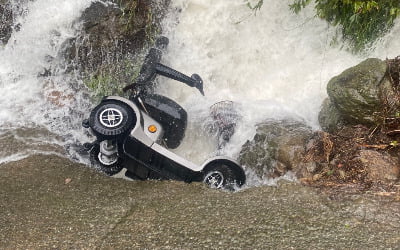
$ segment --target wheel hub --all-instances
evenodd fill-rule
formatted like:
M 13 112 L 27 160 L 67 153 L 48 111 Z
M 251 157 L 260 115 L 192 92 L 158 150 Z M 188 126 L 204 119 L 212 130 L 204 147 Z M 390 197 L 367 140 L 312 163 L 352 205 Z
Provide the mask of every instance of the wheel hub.
M 212 188 L 217 188 L 217 189 L 222 187 L 224 180 L 224 178 L 221 172 L 217 171 L 213 171 L 213 172 L 208 173 L 205 178 L 205 180 L 204 182 Z
M 114 164 L 118 161 L 118 150 L 116 144 L 111 141 L 106 140 L 101 142 L 100 143 L 100 151 L 98 155 L 98 158 L 101 163 L 108 166 Z
M 108 108 L 106 109 L 100 113 L 100 123 L 104 126 L 109 128 L 113 128 L 118 126 L 122 123 L 123 117 L 122 113 L 120 110 L 113 108 Z
M 110 157 L 105 155 L 100 152 L 98 155 L 98 158 L 101 164 L 102 163 L 104 165 L 109 166 L 115 164 L 118 160 L 118 159 L 117 155 Z

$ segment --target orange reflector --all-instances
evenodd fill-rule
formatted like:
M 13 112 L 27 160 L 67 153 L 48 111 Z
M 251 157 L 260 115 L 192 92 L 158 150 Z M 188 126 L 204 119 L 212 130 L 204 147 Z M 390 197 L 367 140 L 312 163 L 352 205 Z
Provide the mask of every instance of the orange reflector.
M 151 125 L 148 127 L 148 131 L 152 133 L 158 132 L 157 131 L 157 127 L 155 125 Z

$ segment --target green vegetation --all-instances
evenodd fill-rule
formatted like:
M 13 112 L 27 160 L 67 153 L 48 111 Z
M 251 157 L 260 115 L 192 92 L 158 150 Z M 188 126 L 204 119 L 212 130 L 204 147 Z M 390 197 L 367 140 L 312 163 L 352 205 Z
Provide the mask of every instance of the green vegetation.
M 343 40 L 348 41 L 353 52 L 361 52 L 370 46 L 393 26 L 395 20 L 400 14 L 400 0 L 384 0 L 380 1 L 366 0 L 362 1 L 358 0 L 315 0 L 315 8 L 317 16 L 325 20 L 334 26 L 339 25 L 341 26 L 341 32 Z M 311 2 L 311 0 L 295 0 L 289 7 L 296 13 L 297 13 Z
M 369 0 L 314 0 L 316 13 L 317 16 L 325 20 L 333 26 L 340 25 L 341 29 L 341 35 L 342 39 L 350 44 L 351 50 L 356 53 L 361 52 L 368 48 L 394 26 L 394 21 L 400 14 L 400 0 L 383 0 L 379 1 Z M 312 2 L 312 0 L 291 0 L 294 2 L 288 6 L 297 14 L 304 8 Z M 246 0 L 248 7 L 256 11 L 260 9 L 264 0 L 259 0 L 254 4 L 250 4 L 249 0 Z
M 97 73 L 92 75 L 85 80 L 84 83 L 91 91 L 94 101 L 97 102 L 103 98 L 104 96 L 113 95 L 125 96 L 125 94 L 122 90 L 125 86 L 130 84 L 134 82 L 139 73 L 141 65 L 141 61 L 139 57 L 132 59 L 127 59 L 123 62 L 116 64 L 103 66 Z
M 118 84 L 111 74 L 99 74 L 101 75 L 96 75 L 91 77 L 85 81 L 85 85 L 90 89 L 92 94 L 95 101 L 99 101 L 102 97 L 115 94 L 121 93 L 122 88 Z
M 254 4 L 251 3 L 250 0 L 247 0 L 247 6 L 252 10 L 256 11 L 260 10 L 263 4 L 263 0 L 257 0 L 259 1 Z
M 94 37 L 99 37 L 88 47 L 95 48 L 96 53 L 103 57 L 104 51 L 109 51 L 110 57 L 93 66 L 86 73 L 84 79 L 84 83 L 92 95 L 94 103 L 98 101 L 103 97 L 109 95 L 118 95 L 122 96 L 127 95 L 122 92 L 123 87 L 134 82 L 140 70 L 142 62 L 143 56 L 142 52 L 152 45 L 160 31 L 160 22 L 161 14 L 157 10 L 153 8 L 149 1 L 129 0 L 111 0 L 123 11 L 114 19 L 106 20 L 101 25 L 106 28 L 107 32 L 112 33 L 112 36 L 105 35 L 97 30 L 94 30 Z M 100 40 L 102 43 L 95 43 Z
M 154 43 L 154 38 L 159 32 L 159 23 L 155 14 L 148 1 L 130 0 L 117 0 L 118 5 L 120 6 L 123 12 L 121 19 L 121 21 L 125 23 L 125 33 L 134 33 L 138 32 L 138 28 L 145 30 L 146 40 Z

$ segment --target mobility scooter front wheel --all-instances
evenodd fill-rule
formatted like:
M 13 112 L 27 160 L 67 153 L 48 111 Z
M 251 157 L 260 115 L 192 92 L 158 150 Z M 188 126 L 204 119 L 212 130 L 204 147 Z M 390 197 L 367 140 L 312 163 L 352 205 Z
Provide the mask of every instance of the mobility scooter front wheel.
M 112 100 L 106 100 L 101 103 L 93 109 L 90 115 L 89 120 L 89 125 L 97 137 L 103 140 L 118 139 L 116 138 L 127 133 L 137 122 L 137 118 L 133 110 L 126 104 L 118 101 Z

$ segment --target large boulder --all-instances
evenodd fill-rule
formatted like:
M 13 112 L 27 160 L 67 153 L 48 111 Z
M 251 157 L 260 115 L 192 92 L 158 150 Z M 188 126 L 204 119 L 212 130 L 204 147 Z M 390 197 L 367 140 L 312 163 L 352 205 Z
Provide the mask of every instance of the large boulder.
M 396 95 L 390 80 L 387 76 L 387 66 L 386 62 L 375 58 L 370 58 L 353 67 L 346 70 L 339 75 L 331 79 L 327 86 L 327 90 L 329 98 L 323 104 L 322 110 L 319 116 L 319 120 L 322 128 L 330 132 L 334 131 L 341 126 L 345 124 L 351 125 L 356 124 L 361 124 L 369 126 L 373 126 L 379 123 L 381 118 L 387 115 L 384 110 L 389 110 L 399 106 L 399 104 L 395 97 Z
M 69 63 L 84 72 L 95 73 L 100 69 L 112 65 L 128 55 L 136 54 L 140 52 L 146 44 L 150 42 L 159 29 L 159 23 L 154 16 L 160 16 L 154 14 L 156 2 L 150 1 L 115 1 L 116 3 L 93 2 L 83 13 L 79 21 L 82 23 L 82 30 L 79 36 L 70 40 L 65 43 L 62 53 Z M 168 1 L 164 1 L 165 9 L 168 5 Z
M 273 120 L 269 120 L 257 126 L 257 131 L 252 141 L 246 142 L 242 148 L 239 158 L 241 164 L 254 171 L 259 178 L 266 178 L 277 177 L 283 175 L 289 171 L 293 171 L 298 178 L 309 177 L 316 168 L 316 162 L 305 162 L 304 157 L 307 142 L 311 138 L 312 134 L 311 128 L 299 122 L 286 120 L 282 121 Z
M 93 2 L 83 13 L 79 21 L 81 27 L 81 31 L 78 36 L 65 42 L 60 53 L 61 57 L 65 59 L 67 72 L 78 72 L 83 76 L 83 80 L 85 84 L 91 91 L 95 98 L 99 99 L 106 95 L 123 95 L 122 88 L 136 78 L 141 66 L 143 51 L 147 48 L 151 46 L 154 39 L 161 31 L 161 20 L 166 12 L 170 1 L 158 1 L 154 0 L 150 1 L 143 1 L 133 0 L 127 1 L 115 0 L 111 2 Z
M 7 43 L 10 37 L 12 32 L 13 18 L 11 7 L 9 0 L 0 0 L 0 45 L 5 44 Z

